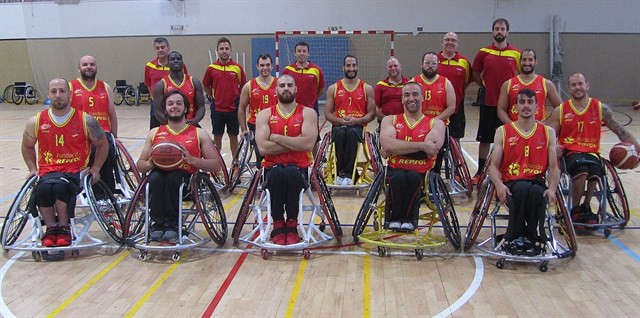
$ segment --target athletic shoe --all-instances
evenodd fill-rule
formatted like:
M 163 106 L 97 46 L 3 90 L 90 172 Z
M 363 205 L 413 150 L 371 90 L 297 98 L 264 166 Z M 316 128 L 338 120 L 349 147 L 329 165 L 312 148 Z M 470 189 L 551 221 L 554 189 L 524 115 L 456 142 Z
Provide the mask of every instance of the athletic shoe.
M 286 245 L 286 235 L 284 229 L 285 231 L 285 221 L 283 220 L 278 220 L 273 222 L 273 229 L 271 233 L 271 239 L 273 244 L 282 245 Z
M 64 227 L 60 227 L 59 234 L 56 235 L 56 246 L 67 246 L 71 245 L 72 238 L 71 235 L 70 228 L 71 227 L 68 226 Z
M 150 240 L 153 241 L 160 241 L 163 239 L 164 231 L 160 230 L 155 230 L 150 233 Z
M 395 230 L 397 230 L 401 228 L 401 223 L 396 221 L 392 221 L 394 222 L 390 222 L 388 226 L 388 229 Z
M 296 244 L 300 242 L 300 236 L 298 235 L 297 226 L 298 222 L 294 219 L 290 219 L 286 221 L 285 230 L 285 240 L 287 245 Z
M 583 215 L 583 218 L 586 224 L 598 224 L 598 216 L 594 213 L 593 213 L 589 204 L 585 203 L 584 203 L 579 206 L 579 207 Z
M 473 185 L 477 185 L 479 183 L 481 175 L 479 174 L 475 174 L 471 179 L 472 186 Z
M 56 245 L 56 238 L 57 234 L 55 233 L 60 229 L 56 226 L 55 226 L 51 228 L 48 228 L 46 232 L 45 231 L 44 236 L 42 239 L 42 245 L 46 247 L 52 247 Z
M 171 229 L 165 231 L 162 237 L 162 240 L 167 241 L 175 241 L 179 238 L 178 237 L 177 229 Z
M 345 186 L 349 186 L 353 184 L 353 182 L 351 178 L 343 178 L 341 185 Z
M 344 178 L 338 176 L 335 181 L 335 184 L 338 185 L 343 185 L 343 180 Z
M 400 229 L 409 231 L 413 231 L 414 229 L 414 225 L 412 223 L 408 222 L 403 222 L 400 227 Z

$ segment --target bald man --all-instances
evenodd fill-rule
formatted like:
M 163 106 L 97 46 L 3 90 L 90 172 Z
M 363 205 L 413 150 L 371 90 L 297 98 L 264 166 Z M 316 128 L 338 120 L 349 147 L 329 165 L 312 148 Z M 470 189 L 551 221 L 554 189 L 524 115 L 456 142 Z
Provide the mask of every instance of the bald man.
M 402 88 L 409 80 L 409 78 L 403 76 L 401 63 L 396 57 L 390 57 L 386 64 L 388 76 L 384 79 L 377 82 L 374 88 L 374 93 L 376 108 L 376 117 L 379 123 L 384 116 L 391 115 L 400 114 L 404 112 L 402 101 Z
M 461 54 L 457 51 L 459 40 L 456 32 L 449 32 L 444 35 L 442 42 L 442 50 L 437 55 L 440 64 L 437 69 L 437 73 L 447 78 L 453 86 L 456 98 L 456 108 L 454 112 L 450 117 L 449 130 L 450 135 L 455 138 L 463 138 L 465 133 L 466 121 L 464 110 L 465 89 L 472 80 L 472 76 L 471 65 L 467 57 Z

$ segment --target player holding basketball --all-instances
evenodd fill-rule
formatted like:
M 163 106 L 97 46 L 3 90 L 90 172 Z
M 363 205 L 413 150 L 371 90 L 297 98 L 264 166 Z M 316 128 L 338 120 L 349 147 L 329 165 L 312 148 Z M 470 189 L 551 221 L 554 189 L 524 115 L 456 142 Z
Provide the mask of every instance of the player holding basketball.
M 256 66 L 260 75 L 253 79 L 243 86 L 240 96 L 240 100 L 238 112 L 238 119 L 243 136 L 249 132 L 255 133 L 255 127 L 256 117 L 259 112 L 264 109 L 269 108 L 277 104 L 278 100 L 276 90 L 276 81 L 278 80 L 271 75 L 272 69 L 272 60 L 270 54 L 262 54 L 257 57 Z M 255 137 L 251 140 L 253 141 L 256 157 L 256 163 L 260 164 L 262 161 L 262 157 L 255 143 Z M 249 115 L 247 116 L 247 106 Z
M 283 75 L 277 79 L 276 89 L 278 100 L 277 105 L 260 111 L 256 119 L 256 141 L 260 151 L 264 156 L 263 165 L 266 177 L 265 187 L 270 191 L 271 199 L 271 212 L 273 220 L 273 229 L 271 233 L 272 243 L 280 245 L 288 245 L 300 242 L 300 237 L 297 231 L 299 208 L 299 193 L 306 186 L 307 170 L 312 163 L 313 158 L 311 152 L 318 134 L 317 115 L 312 109 L 299 103 L 295 102 L 297 90 L 293 76 Z M 287 217 L 285 222 L 284 214 L 286 209 Z
M 538 111 L 537 93 L 527 87 L 517 91 L 515 108 L 518 116 L 516 121 L 508 123 L 498 128 L 495 135 L 493 153 L 489 168 L 489 175 L 495 187 L 498 199 L 507 205 L 509 209 L 509 220 L 507 230 L 503 237 L 507 251 L 519 253 L 537 253 L 540 245 L 544 245 L 548 239 L 544 229 L 544 225 L 546 205 L 545 196 L 549 204 L 553 204 L 556 199 L 555 195 L 560 177 L 560 171 L 557 165 L 555 132 L 547 126 L 536 120 L 535 115 Z M 545 173 L 548 181 L 548 188 L 545 188 Z
M 200 170 L 212 172 L 221 168 L 217 158 L 213 144 L 207 132 L 201 128 L 187 124 L 186 116 L 190 108 L 188 98 L 182 91 L 174 90 L 163 96 L 161 103 L 164 107 L 163 111 L 168 124 L 150 130 L 146 138 L 144 147 L 136 164 L 141 174 L 150 171 L 149 179 L 151 218 L 153 222 L 151 229 L 150 239 L 156 241 L 172 241 L 178 239 L 178 231 L 179 189 L 181 184 L 189 182 L 191 175 Z M 167 171 L 157 168 L 151 156 L 152 146 L 167 141 L 177 142 L 181 145 L 183 156 L 182 162 L 173 170 Z
M 633 144 L 637 152 L 640 151 L 640 146 L 636 138 L 615 120 L 612 110 L 609 106 L 596 99 L 589 97 L 588 92 L 591 87 L 582 73 L 572 73 L 568 79 L 568 85 L 571 98 L 555 109 L 549 119 L 549 124 L 556 132 L 558 136 L 558 154 L 564 157 L 566 171 L 572 178 L 572 220 L 577 223 L 598 224 L 598 216 L 592 212 L 590 204 L 598 179 L 604 176 L 599 154 L 601 133 L 601 128 L 603 124 L 623 141 Z M 585 182 L 587 182 L 587 188 L 585 194 Z M 581 204 L 581 199 L 584 192 L 584 199 Z
M 74 216 L 75 199 L 80 189 L 80 171 L 87 169 L 92 144 L 96 147 L 95 159 L 88 170 L 94 183 L 100 180 L 100 169 L 107 156 L 108 146 L 104 132 L 97 120 L 91 116 L 71 107 L 69 103 L 70 98 L 69 85 L 64 79 L 55 78 L 50 81 L 48 87 L 48 97 L 51 101 L 51 108 L 40 112 L 28 120 L 22 139 L 22 156 L 29 170 L 29 177 L 40 176 L 34 191 L 35 202 L 47 228 L 41 243 L 46 247 L 71 245 L 70 218 Z M 36 156 L 36 143 L 38 147 Z
M 390 57 L 386 64 L 388 76 L 385 79 L 378 81 L 374 88 L 374 98 L 376 106 L 376 117 L 379 123 L 385 116 L 390 115 L 400 114 L 404 111 L 402 103 L 402 88 L 409 80 L 409 78 L 402 76 L 402 65 L 396 57 Z
M 517 120 L 518 114 L 516 107 L 516 96 L 521 89 L 526 88 L 533 90 L 536 94 L 536 100 L 538 104 L 537 110 L 535 114 L 535 120 L 541 121 L 546 118 L 546 101 L 549 101 L 550 105 L 554 108 L 561 104 L 562 100 L 558 93 L 554 84 L 549 80 L 535 73 L 535 68 L 537 64 L 537 60 L 535 51 L 531 49 L 524 49 L 521 53 L 520 63 L 522 72 L 521 74 L 510 79 L 502 85 L 498 101 L 497 114 L 501 121 L 506 124 Z
M 337 173 L 336 184 L 345 186 L 353 184 L 352 175 L 357 154 L 358 142 L 362 139 L 364 127 L 375 118 L 375 105 L 373 88 L 357 77 L 358 71 L 357 57 L 348 54 L 343 61 L 344 78 L 327 88 L 327 95 L 325 107 L 325 117 L 333 126 L 331 134 L 335 147 L 337 166 Z
M 170 69 L 170 74 L 162 78 L 153 88 L 153 96 L 155 100 L 161 100 L 165 94 L 173 90 L 181 90 L 187 97 L 189 102 L 190 108 L 187 113 L 186 118 L 188 124 L 199 126 L 199 122 L 204 118 L 205 111 L 203 90 L 201 82 L 184 73 L 184 67 L 183 58 L 180 52 L 172 51 L 168 57 L 168 65 Z M 159 102 L 156 106 L 155 114 L 158 121 L 164 124 L 168 123 L 162 106 Z

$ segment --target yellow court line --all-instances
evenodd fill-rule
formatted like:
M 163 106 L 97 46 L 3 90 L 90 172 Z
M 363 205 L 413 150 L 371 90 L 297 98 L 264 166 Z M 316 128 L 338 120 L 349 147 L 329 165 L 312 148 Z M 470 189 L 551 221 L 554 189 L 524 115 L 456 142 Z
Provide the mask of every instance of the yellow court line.
M 68 307 L 73 301 L 79 297 L 111 270 L 125 258 L 130 254 L 130 251 L 126 251 L 113 261 L 105 268 L 77 291 L 47 316 L 48 317 L 54 317 L 58 315 L 62 311 Z
M 296 281 L 290 297 L 288 305 L 285 316 L 287 318 L 293 317 L 293 313 L 295 308 L 295 304 L 299 293 L 301 284 L 304 274 L 305 269 L 307 264 L 307 260 L 303 259 L 297 274 Z
M 371 315 L 371 310 L 370 305 L 371 295 L 370 282 L 371 278 L 370 265 L 371 259 L 369 254 L 367 253 L 364 259 L 364 271 L 363 294 L 363 307 L 362 318 L 369 318 Z M 367 250 L 368 253 L 368 247 Z
M 127 313 L 125 313 L 124 317 L 133 317 L 146 302 L 164 282 L 181 263 L 181 261 L 178 261 L 170 266 L 163 274 L 145 293 L 133 306 Z

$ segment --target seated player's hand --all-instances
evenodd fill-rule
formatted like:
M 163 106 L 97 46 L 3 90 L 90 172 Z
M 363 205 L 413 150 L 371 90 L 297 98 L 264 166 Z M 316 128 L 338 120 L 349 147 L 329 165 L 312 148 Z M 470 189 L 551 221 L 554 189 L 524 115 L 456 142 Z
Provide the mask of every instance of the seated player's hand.
M 91 167 L 88 172 L 91 176 L 91 183 L 94 184 L 101 180 L 99 170 L 99 168 Z
M 544 191 L 543 196 L 547 198 L 548 204 L 555 204 L 556 200 L 557 200 L 556 196 L 556 192 L 549 189 L 548 189 Z
M 30 171 L 29 172 L 29 173 L 26 178 L 27 180 L 31 178 L 32 177 L 37 175 L 37 170 L 32 170 Z
M 498 199 L 502 202 L 506 204 L 507 202 L 507 196 L 510 195 L 511 195 L 511 193 L 506 185 L 502 184 L 498 184 L 500 185 L 496 185 L 496 190 Z
M 563 146 L 558 143 L 556 147 L 556 153 L 557 157 L 561 157 L 563 156 L 564 146 Z
M 249 133 L 249 130 L 248 129 L 246 130 L 241 131 L 240 136 L 240 138 L 245 138 L 243 137 Z
M 183 161 L 190 165 L 196 166 L 195 165 L 195 157 L 191 156 L 190 154 L 182 144 L 179 144 L 181 151 L 182 149 L 183 157 Z

